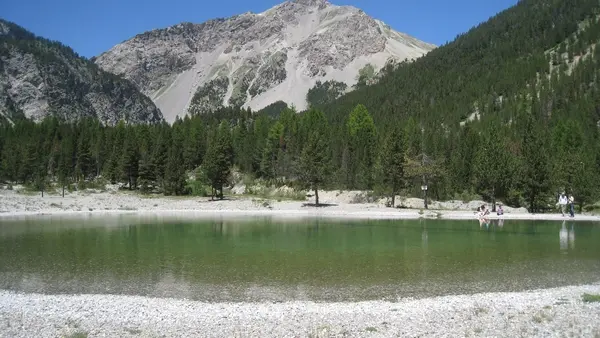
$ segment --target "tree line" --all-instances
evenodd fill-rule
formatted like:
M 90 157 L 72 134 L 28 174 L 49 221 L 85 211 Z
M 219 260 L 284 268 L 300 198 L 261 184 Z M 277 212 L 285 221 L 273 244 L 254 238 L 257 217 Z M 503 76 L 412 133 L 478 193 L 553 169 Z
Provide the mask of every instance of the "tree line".
M 44 192 L 52 181 L 61 188 L 90 186 L 99 178 L 144 193 L 161 193 L 167 195 L 204 194 L 208 186 L 212 197 L 222 197 L 224 188 L 231 184 L 231 168 L 275 184 L 314 190 L 318 200 L 318 189 L 370 190 L 382 196 L 394 197 L 398 194 L 421 197 L 421 185 L 427 184 L 430 196 L 438 200 L 475 198 L 480 196 L 492 202 L 500 199 L 511 206 L 526 206 L 533 210 L 549 207 L 559 189 L 573 192 L 580 204 L 594 202 L 600 191 L 594 183 L 600 171 L 600 145 L 598 133 L 587 135 L 581 121 L 573 119 L 551 123 L 544 122 L 540 101 L 528 99 L 515 114 L 515 119 L 511 125 L 466 123 L 458 131 L 430 132 L 413 118 L 403 122 L 388 121 L 383 133 L 365 106 L 359 105 L 349 112 L 343 127 L 343 149 L 337 153 L 332 146 L 335 127 L 331 125 L 323 111 L 313 109 L 300 114 L 287 107 L 276 117 L 241 109 L 226 108 L 211 114 L 178 119 L 174 124 L 128 125 L 122 122 L 114 126 L 106 126 L 91 118 L 65 124 L 52 116 L 37 124 L 26 120 L 0 128 L 0 178 L 5 182 L 26 184 Z M 339 165 L 335 165 L 334 158 L 341 158 Z
M 550 0 L 523 0 L 513 7 L 412 63 L 391 64 L 381 71 L 376 84 L 363 86 L 340 97 L 341 89 L 334 83 L 322 84 L 311 91 L 311 109 L 298 113 L 280 101 L 259 112 L 236 108 L 221 108 L 211 113 L 184 117 L 173 124 L 131 125 L 121 122 L 114 126 L 106 126 L 92 119 L 64 123 L 52 117 L 38 124 L 22 120 L 0 129 L 0 178 L 6 182 L 27 184 L 43 189 L 52 180 L 66 187 L 89 185 L 99 177 L 147 193 L 163 193 L 169 195 L 203 194 L 208 186 L 211 196 L 222 196 L 224 187 L 231 183 L 231 168 L 274 184 L 309 189 L 342 189 L 369 190 L 378 195 L 422 196 L 421 186 L 427 185 L 429 196 L 438 200 L 482 198 L 536 211 L 552 207 L 559 191 L 571 192 L 580 206 L 595 202 L 600 192 L 596 184 L 600 170 L 600 37 L 600 3 L 595 0 L 562 1 Z

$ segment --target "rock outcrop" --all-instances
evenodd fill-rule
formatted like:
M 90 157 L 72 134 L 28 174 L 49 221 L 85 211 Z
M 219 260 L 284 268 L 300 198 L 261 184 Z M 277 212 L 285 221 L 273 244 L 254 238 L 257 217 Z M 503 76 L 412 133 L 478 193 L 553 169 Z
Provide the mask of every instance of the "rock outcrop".
M 258 14 L 246 13 L 226 19 L 216 19 L 199 24 L 187 23 L 143 33 L 114 47 L 96 58 L 95 62 L 104 69 L 127 78 L 155 102 L 169 121 L 189 113 L 201 113 L 222 105 L 249 107 L 256 111 L 280 99 L 303 110 L 306 106 L 306 93 L 319 81 L 335 80 L 351 86 L 356 83 L 358 71 L 370 63 L 378 70 L 392 59 L 397 61 L 412 60 L 432 50 L 435 46 L 398 32 L 354 7 L 333 5 L 324 0 L 292 0 Z
M 38 121 L 50 114 L 64 120 L 72 120 L 82 117 L 94 117 L 107 124 L 116 124 L 120 119 L 132 123 L 151 123 L 163 121 L 162 115 L 152 100 L 140 92 L 130 81 L 105 71 L 92 62 L 79 56 L 71 49 L 59 43 L 38 37 L 15 24 L 0 19 L 0 122 L 11 122 L 20 118 L 29 118 Z

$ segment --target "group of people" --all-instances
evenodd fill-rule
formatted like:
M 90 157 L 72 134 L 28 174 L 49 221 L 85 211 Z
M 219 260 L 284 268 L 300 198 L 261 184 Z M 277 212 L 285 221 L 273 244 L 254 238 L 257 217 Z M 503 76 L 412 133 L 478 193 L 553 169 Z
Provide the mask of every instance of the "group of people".
M 557 206 L 559 207 L 563 217 L 564 217 L 567 212 L 567 206 L 569 207 L 568 212 L 571 218 L 575 217 L 574 216 L 575 203 L 573 195 L 569 194 L 568 198 L 564 191 L 559 195 Z M 491 213 L 490 209 L 484 204 L 477 208 L 476 214 L 479 219 L 483 219 Z M 499 216 L 503 215 L 504 212 L 501 204 L 498 204 L 496 210 L 497 215 Z
M 559 196 L 557 205 L 558 205 L 561 211 L 563 217 L 564 217 L 567 209 L 567 204 L 569 207 L 569 211 L 570 217 L 574 217 L 574 199 L 573 195 L 569 195 L 568 198 L 564 191 Z
M 490 212 L 490 211 L 485 204 L 484 204 L 477 208 L 476 214 L 477 214 L 479 218 L 483 218 L 491 213 Z M 497 204 L 496 212 L 498 216 L 500 216 L 504 214 L 503 209 L 501 204 L 499 204 L 498 206 Z

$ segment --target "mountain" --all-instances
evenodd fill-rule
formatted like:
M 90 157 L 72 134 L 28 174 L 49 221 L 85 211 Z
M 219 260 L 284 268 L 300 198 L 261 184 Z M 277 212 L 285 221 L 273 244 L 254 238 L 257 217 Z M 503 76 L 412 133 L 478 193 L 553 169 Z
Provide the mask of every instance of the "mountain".
M 151 97 L 169 121 L 188 113 L 202 113 L 220 106 L 249 107 L 257 111 L 279 100 L 302 109 L 306 107 L 306 93 L 319 81 L 333 80 L 351 85 L 355 84 L 360 70 L 370 65 L 377 71 L 391 60 L 401 61 L 416 59 L 436 47 L 395 31 L 381 21 L 373 19 L 357 8 L 333 5 L 324 0 L 292 0 L 258 14 L 246 13 L 226 19 L 215 19 L 200 24 L 186 23 L 141 34 L 114 47 L 96 58 L 95 62 L 105 70 L 122 76 L 134 82 L 142 92 Z
M 365 104 L 378 121 L 400 120 L 405 121 L 411 117 L 438 132 L 445 128 L 457 129 L 468 121 L 500 124 L 514 122 L 517 109 L 525 97 L 530 97 L 537 86 L 538 98 L 549 101 L 546 114 L 554 118 L 592 118 L 591 114 L 582 116 L 588 109 L 578 109 L 572 103 L 585 95 L 597 96 L 600 88 L 594 75 L 598 73 L 598 44 L 600 4 L 597 0 L 524 0 L 460 35 L 453 41 L 436 49 L 411 64 L 402 64 L 393 71 L 381 77 L 378 83 L 348 93 L 336 100 L 320 106 L 333 120 L 343 121 L 348 111 L 358 104 Z M 594 121 L 593 125 L 600 120 L 600 114 Z M 550 97 L 540 97 L 545 93 Z M 581 73 L 588 74 L 582 78 Z
M 121 119 L 134 123 L 163 121 L 162 114 L 148 97 L 140 93 L 136 87 L 127 80 L 102 70 L 92 62 L 79 56 L 71 49 L 59 43 L 36 36 L 18 25 L 0 19 L 0 120 L 7 120 L 12 123 L 18 118 L 29 118 L 38 121 L 50 114 L 65 120 L 71 120 L 83 117 L 93 117 L 107 124 L 115 124 Z

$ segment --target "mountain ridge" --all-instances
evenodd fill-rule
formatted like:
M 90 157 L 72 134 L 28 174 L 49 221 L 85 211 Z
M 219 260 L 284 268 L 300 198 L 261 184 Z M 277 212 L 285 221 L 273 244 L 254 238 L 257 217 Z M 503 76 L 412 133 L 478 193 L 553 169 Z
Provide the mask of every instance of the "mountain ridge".
M 83 117 L 94 117 L 107 124 L 114 124 L 122 119 L 133 123 L 158 122 L 163 120 L 162 114 L 150 99 L 139 92 L 128 80 L 104 71 L 90 61 L 80 56 L 68 46 L 38 36 L 14 23 L 0 19 L 0 115 L 11 124 L 14 119 L 29 118 L 38 122 L 46 116 L 51 115 L 67 120 Z
M 335 5 L 323 0 L 294 0 L 282 3 L 258 14 L 247 12 L 227 18 L 213 19 L 197 24 L 187 22 L 141 33 L 117 45 L 95 58 L 94 62 L 104 69 L 129 79 L 160 107 L 167 120 L 172 120 L 187 113 L 203 113 L 222 106 L 248 107 L 258 110 L 274 102 L 282 100 L 301 109 L 306 107 L 306 93 L 319 81 L 335 80 L 351 85 L 355 84 L 358 71 L 369 63 L 379 70 L 391 59 L 399 61 L 416 59 L 436 47 L 394 30 L 388 25 L 367 15 L 356 7 Z

